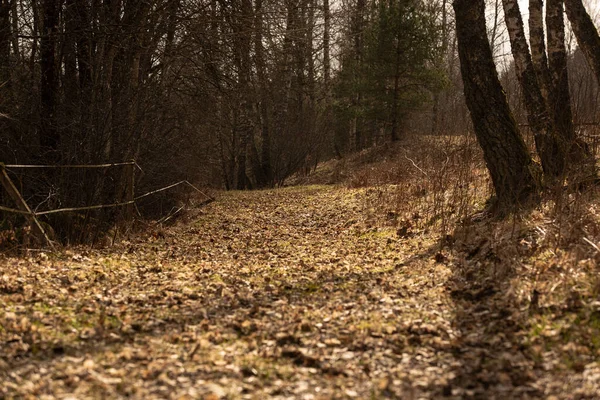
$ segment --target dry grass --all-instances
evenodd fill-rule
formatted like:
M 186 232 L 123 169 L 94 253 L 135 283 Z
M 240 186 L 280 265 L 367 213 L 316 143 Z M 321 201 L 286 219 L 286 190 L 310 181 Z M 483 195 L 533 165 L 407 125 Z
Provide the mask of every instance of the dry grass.
M 600 393 L 600 210 L 600 189 L 593 184 L 583 189 L 571 185 L 561 186 L 544 191 L 539 207 L 497 219 L 483 213 L 487 199 L 492 194 L 488 175 L 476 142 L 471 136 L 454 137 L 419 137 L 383 150 L 374 149 L 347 160 L 343 166 L 344 183 L 350 187 L 370 187 L 369 208 L 373 218 L 386 219 L 398 229 L 398 237 L 416 241 L 434 234 L 438 237 L 440 259 L 453 265 L 454 275 L 450 285 L 463 309 L 485 310 L 486 316 L 479 319 L 456 316 L 466 336 L 488 331 L 511 337 L 507 342 L 522 345 L 524 357 L 536 368 L 553 372 L 532 377 L 546 395 L 555 394 L 560 398 L 596 398 L 591 393 Z M 495 346 L 482 339 L 473 344 L 473 351 L 494 352 Z M 478 323 L 486 327 L 480 332 L 470 326 Z M 470 377 L 466 374 L 460 384 L 465 386 Z M 508 312 L 511 325 L 507 327 L 504 320 Z

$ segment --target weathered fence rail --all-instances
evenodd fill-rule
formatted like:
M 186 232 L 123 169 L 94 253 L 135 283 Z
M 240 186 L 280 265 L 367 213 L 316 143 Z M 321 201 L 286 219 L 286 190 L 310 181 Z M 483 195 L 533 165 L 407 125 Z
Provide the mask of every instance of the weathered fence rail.
M 27 218 L 35 234 L 41 237 L 50 248 L 54 248 L 54 244 L 50 239 L 39 220 L 38 217 L 52 214 L 102 209 L 120 207 L 125 207 L 125 218 L 128 220 L 134 220 L 135 202 L 141 199 L 173 188 L 182 185 L 188 185 L 196 191 L 206 197 L 210 202 L 214 199 L 201 191 L 187 180 L 183 180 L 178 182 L 143 194 L 135 197 L 135 168 L 142 170 L 134 160 L 129 162 L 100 164 L 88 165 L 32 165 L 6 164 L 0 163 L 0 182 L 10 197 L 16 205 L 17 208 L 13 208 L 0 206 L 0 211 L 23 215 Z M 40 211 L 35 211 L 31 209 L 9 176 L 7 171 L 13 169 L 63 169 L 67 168 L 82 169 L 111 168 L 112 167 L 125 167 L 125 181 L 126 183 L 124 200 L 115 202 L 115 203 L 95 205 L 80 207 L 71 207 Z

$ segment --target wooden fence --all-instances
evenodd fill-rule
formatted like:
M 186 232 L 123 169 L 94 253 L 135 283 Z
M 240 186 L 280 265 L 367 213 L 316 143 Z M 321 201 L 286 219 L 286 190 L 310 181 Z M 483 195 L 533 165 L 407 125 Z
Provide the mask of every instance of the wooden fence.
M 50 248 L 54 249 L 54 245 L 38 218 L 40 216 L 68 212 L 72 212 L 120 207 L 124 207 L 125 211 L 124 215 L 126 220 L 133 221 L 134 217 L 136 201 L 141 199 L 173 188 L 183 184 L 188 185 L 207 198 L 206 204 L 214 199 L 205 194 L 196 187 L 186 180 L 181 181 L 146 193 L 136 197 L 135 194 L 135 169 L 141 169 L 134 160 L 129 162 L 89 165 L 6 165 L 0 162 L 0 182 L 12 200 L 15 204 L 17 208 L 13 208 L 5 207 L 0 205 L 0 211 L 24 215 L 31 226 L 34 233 L 41 238 Z M 60 208 L 38 212 L 32 210 L 23 197 L 11 179 L 7 172 L 8 170 L 23 169 L 54 169 L 77 168 L 83 169 L 110 168 L 112 167 L 121 167 L 125 168 L 124 177 L 125 185 L 123 198 L 114 203 L 79 207 Z

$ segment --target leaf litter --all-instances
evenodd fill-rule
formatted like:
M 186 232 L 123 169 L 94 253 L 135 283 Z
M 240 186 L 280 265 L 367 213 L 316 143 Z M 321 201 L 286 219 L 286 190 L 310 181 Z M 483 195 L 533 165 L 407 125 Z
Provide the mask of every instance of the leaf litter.
M 310 186 L 261 191 L 221 193 L 219 199 L 175 226 L 153 230 L 106 250 L 72 249 L 23 257 L 3 257 L 0 270 L 0 398 L 119 398 L 225 399 L 470 398 L 561 398 L 570 399 L 599 398 L 600 372 L 600 302 L 589 295 L 596 289 L 579 287 L 598 271 L 594 259 L 579 260 L 577 271 L 564 271 L 570 251 L 547 253 L 537 230 L 517 229 L 522 238 L 513 241 L 515 226 L 501 222 L 472 224 L 456 230 L 452 245 L 442 244 L 434 233 L 403 231 L 390 222 L 390 213 L 373 211 L 371 189 L 350 189 L 333 186 Z M 553 263 L 555 271 L 542 276 L 538 269 Z M 548 258 L 539 266 L 542 255 Z

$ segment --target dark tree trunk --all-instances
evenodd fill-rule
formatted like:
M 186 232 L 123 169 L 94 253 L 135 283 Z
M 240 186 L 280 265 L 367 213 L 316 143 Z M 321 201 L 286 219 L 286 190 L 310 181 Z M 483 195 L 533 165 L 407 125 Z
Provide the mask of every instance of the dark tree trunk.
M 538 180 L 534 169 L 534 165 L 525 145 L 517 130 L 517 126 L 509 108 L 506 97 L 502 89 L 494 63 L 490 46 L 486 33 L 484 0 L 454 0 L 453 5 L 455 11 L 458 48 L 466 102 L 469 109 L 477 138 L 482 150 L 494 186 L 499 207 L 513 208 L 530 199 L 538 190 Z
M 6 86 L 10 79 L 10 56 L 11 34 L 10 14 L 11 8 L 10 0 L 0 0 L 0 86 Z
M 77 46 L 76 39 L 80 32 L 80 28 L 77 23 L 76 1 L 72 0 L 66 0 L 65 4 L 64 21 L 64 31 L 62 47 L 63 73 L 61 82 L 64 94 L 64 118 L 70 122 L 62 132 L 63 140 L 69 146 L 63 150 L 69 158 L 68 162 L 78 163 L 86 161 L 79 159 L 74 159 L 74 157 L 79 157 L 85 153 L 82 148 L 85 141 L 84 137 L 78 137 L 81 132 L 80 119 L 79 117 L 80 103 L 83 99 L 80 94 L 79 87 L 77 61 Z
M 538 82 L 526 39 L 523 22 L 517 0 L 503 0 L 504 12 L 517 74 L 523 93 L 524 101 L 527 111 L 529 124 L 532 128 L 538 153 L 540 157 L 544 172 L 551 181 L 564 173 L 565 159 L 564 147 L 554 127 Z
M 566 12 L 580 47 L 585 55 L 590 65 L 596 76 L 597 81 L 600 85 L 600 37 L 596 28 L 592 20 L 586 10 L 581 0 L 565 0 Z
M 250 54 L 251 36 L 248 28 L 252 26 L 252 4 L 251 0 L 241 0 L 241 17 L 237 24 L 238 57 L 239 82 L 238 80 L 239 93 L 241 98 L 240 107 L 240 113 L 238 126 L 239 132 L 239 141 L 237 169 L 237 180 L 236 189 L 241 190 L 248 189 L 250 185 L 246 169 L 247 156 L 251 140 L 253 140 L 252 105 L 251 87 L 250 83 L 252 66 Z
M 43 23 L 43 31 L 41 37 L 40 53 L 41 58 L 40 62 L 41 66 L 41 85 L 40 89 L 41 93 L 40 144 L 47 157 L 48 162 L 58 162 L 58 149 L 60 138 L 56 121 L 57 96 L 58 92 L 58 76 L 56 68 L 56 41 L 58 32 L 59 14 L 59 0 L 43 0 L 43 7 L 44 18 Z
M 391 139 L 393 142 L 398 141 L 400 137 L 399 132 L 399 123 L 400 125 L 399 116 L 399 100 L 400 90 L 399 86 L 400 82 L 400 68 L 401 46 L 397 42 L 395 52 L 395 61 L 394 82 L 392 108 L 391 113 L 392 111 L 392 120 Z M 402 39 L 398 35 L 397 40 L 399 43 Z
M 163 74 L 162 79 L 167 85 L 170 83 L 171 73 L 171 64 L 174 57 L 173 51 L 174 47 L 175 35 L 177 28 L 177 14 L 180 7 L 180 0 L 169 0 L 167 7 L 168 16 L 167 21 L 165 45 L 165 50 L 162 58 L 163 66 Z
M 354 59 L 355 64 L 354 69 L 355 79 L 358 79 L 359 70 L 363 60 L 363 33 L 365 21 L 366 4 L 366 0 L 357 0 L 355 13 L 353 17 L 352 28 Z M 351 138 L 354 142 L 354 150 L 357 151 L 361 150 L 363 145 L 363 139 L 361 133 L 361 128 L 359 119 L 356 115 L 351 122 Z M 355 88 L 356 92 L 352 101 L 352 105 L 355 111 L 361 106 L 361 91 Z
M 10 0 L 11 8 L 11 17 L 12 33 L 20 32 L 19 21 L 19 17 L 18 13 L 17 6 L 18 5 L 16 0 Z M 13 52 L 16 58 L 20 61 L 21 54 L 18 35 L 12 34 L 11 37 Z
M 90 18 L 90 12 L 88 8 L 87 2 L 75 1 L 75 16 L 74 14 L 75 22 L 74 27 L 77 31 L 75 36 L 77 48 L 76 50 L 78 74 L 80 106 L 80 116 L 81 120 L 80 127 L 79 136 L 84 144 L 91 142 L 90 137 L 94 135 L 91 120 L 92 107 L 94 103 L 92 99 L 96 95 L 93 91 L 92 84 L 92 42 L 91 37 L 92 28 Z M 93 162 L 93 158 L 88 152 L 84 151 L 83 162 Z
M 331 63 L 330 58 L 330 32 L 331 18 L 329 0 L 323 0 L 323 16 L 324 20 L 323 35 L 323 80 L 326 90 L 329 86 L 330 72 L 330 68 Z
M 261 145 L 260 158 L 263 182 L 258 184 L 272 184 L 273 174 L 272 170 L 271 155 L 270 121 L 269 114 L 269 96 L 268 85 L 265 61 L 265 54 L 263 40 L 263 17 L 262 0 L 256 0 L 255 5 L 255 34 L 254 38 L 255 56 L 255 60 L 260 94 L 259 107 L 260 111 L 261 133 Z

